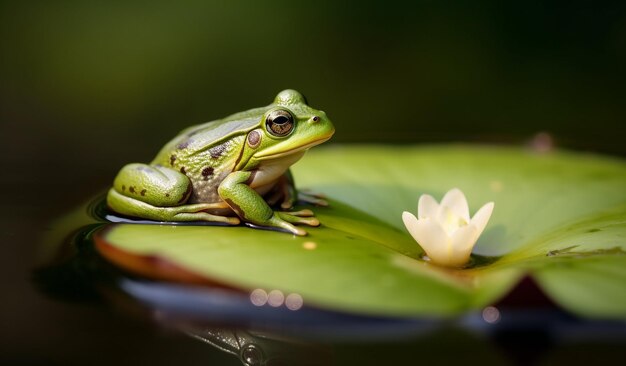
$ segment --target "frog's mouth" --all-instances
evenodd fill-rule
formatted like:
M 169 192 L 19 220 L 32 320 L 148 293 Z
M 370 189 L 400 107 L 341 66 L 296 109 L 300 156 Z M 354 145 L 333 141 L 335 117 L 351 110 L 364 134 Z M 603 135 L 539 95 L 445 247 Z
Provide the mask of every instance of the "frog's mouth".
M 271 153 L 266 155 L 260 154 L 255 157 L 259 160 L 266 160 L 279 158 L 291 155 L 297 152 L 303 151 L 320 144 L 328 140 L 332 137 L 332 133 L 331 135 L 326 137 L 315 140 L 309 143 L 290 150 L 282 151 L 278 153 Z

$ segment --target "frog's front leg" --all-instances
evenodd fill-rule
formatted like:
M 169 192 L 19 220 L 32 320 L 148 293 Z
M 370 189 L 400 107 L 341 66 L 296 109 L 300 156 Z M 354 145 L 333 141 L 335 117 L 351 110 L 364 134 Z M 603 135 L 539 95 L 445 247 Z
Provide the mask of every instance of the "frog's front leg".
M 144 218 L 159 221 L 203 221 L 218 222 L 235 225 L 239 223 L 239 219 L 235 217 L 227 217 L 208 214 L 207 210 L 229 208 L 225 203 L 209 203 L 187 204 L 186 203 L 192 191 L 192 185 L 188 177 L 170 168 L 159 166 L 152 166 L 144 164 L 129 164 L 122 168 L 116 177 L 113 186 L 109 191 L 107 197 L 107 205 L 115 212 L 128 216 Z
M 308 210 L 304 210 L 296 212 L 285 212 L 273 211 L 266 201 L 253 189 L 247 184 L 253 176 L 253 172 L 245 171 L 237 171 L 230 174 L 223 180 L 218 189 L 219 195 L 237 214 L 244 221 L 263 226 L 276 227 L 290 232 L 296 235 L 304 236 L 308 233 L 300 228 L 296 227 L 291 224 L 304 224 L 312 226 L 319 226 L 319 220 L 313 217 L 312 211 Z

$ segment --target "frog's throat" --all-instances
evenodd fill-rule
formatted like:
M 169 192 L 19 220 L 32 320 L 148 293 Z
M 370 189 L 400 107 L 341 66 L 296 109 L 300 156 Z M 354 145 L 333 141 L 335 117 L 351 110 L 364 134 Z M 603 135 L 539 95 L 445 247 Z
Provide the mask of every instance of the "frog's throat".
M 284 151 L 278 153 L 268 154 L 267 155 L 261 154 L 254 156 L 258 160 L 265 160 L 281 158 L 301 151 L 306 150 L 312 147 L 320 144 L 330 139 L 332 137 L 330 136 L 315 140 L 307 144 L 300 146 L 296 148 Z

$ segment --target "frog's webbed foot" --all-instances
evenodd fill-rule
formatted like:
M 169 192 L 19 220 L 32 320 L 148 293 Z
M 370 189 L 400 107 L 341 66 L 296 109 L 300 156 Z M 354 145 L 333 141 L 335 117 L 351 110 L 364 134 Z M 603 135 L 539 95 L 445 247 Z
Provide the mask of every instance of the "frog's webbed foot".
M 307 231 L 293 224 L 302 224 L 315 227 L 320 225 L 319 219 L 313 217 L 314 213 L 310 210 L 299 210 L 301 211 L 290 212 L 274 211 L 272 217 L 263 224 L 252 224 L 255 225 L 264 226 L 270 228 L 276 228 L 293 234 L 299 236 L 304 236 L 308 235 Z
M 319 219 L 315 218 L 313 212 L 310 210 L 300 210 L 302 211 L 289 212 L 285 212 L 277 211 L 276 214 L 282 219 L 290 223 L 298 224 L 302 224 L 314 227 L 316 227 L 320 225 Z
M 272 191 L 270 195 L 262 197 L 246 183 L 250 177 L 251 173 L 243 171 L 230 173 L 222 182 L 218 188 L 219 195 L 242 220 L 252 225 L 271 228 L 272 227 L 301 236 L 308 235 L 305 230 L 297 227 L 293 224 L 302 224 L 312 226 L 320 226 L 319 220 L 313 216 L 313 212 L 307 209 L 298 211 L 290 212 L 276 211 L 269 205 L 272 200 L 267 198 L 275 196 Z M 277 190 L 280 191 L 288 185 L 278 185 Z M 279 199 L 284 198 L 280 194 Z
M 320 224 L 319 220 L 312 216 L 312 212 L 309 210 L 301 210 L 303 211 L 291 212 L 287 212 L 275 211 L 274 214 L 268 223 L 270 226 L 278 228 L 299 236 L 306 236 L 308 232 L 303 229 L 295 226 L 294 224 L 303 224 L 311 226 L 319 226 Z
M 294 211 L 288 211 L 284 212 L 280 211 L 281 213 L 288 214 L 293 216 L 302 217 L 312 217 L 315 215 L 314 212 L 309 209 L 302 209 L 304 210 Z
M 322 194 L 318 194 L 310 192 L 311 191 L 302 190 L 298 192 L 297 198 L 298 202 L 319 206 L 327 207 L 329 205 L 325 198 L 327 198 Z

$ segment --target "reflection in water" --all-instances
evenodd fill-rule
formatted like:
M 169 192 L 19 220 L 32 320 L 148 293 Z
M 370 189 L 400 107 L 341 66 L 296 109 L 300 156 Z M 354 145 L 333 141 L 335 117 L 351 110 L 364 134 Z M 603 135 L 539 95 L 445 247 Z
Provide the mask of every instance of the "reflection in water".
M 232 321 L 241 314 L 241 310 L 233 312 L 234 318 L 228 318 L 227 313 L 234 307 L 240 307 L 246 297 L 242 294 L 229 294 L 222 289 L 214 292 L 184 292 L 185 286 L 170 288 L 163 284 L 133 280 L 99 257 L 91 241 L 92 234 L 98 230 L 98 225 L 90 225 L 77 232 L 68 242 L 61 246 L 48 264 L 36 270 L 33 277 L 37 286 L 49 296 L 68 301 L 104 301 L 135 316 L 150 318 L 168 329 L 174 329 L 238 357 L 243 365 L 252 366 L 309 365 L 327 365 L 332 364 L 329 349 L 311 342 L 301 342 L 266 331 L 210 325 Z M 292 312 L 302 306 L 302 298 L 296 294 L 290 294 L 285 297 L 282 292 L 275 290 L 268 293 L 258 288 L 249 299 L 264 298 L 270 309 L 284 305 L 284 311 Z M 188 309 L 200 309 L 194 313 Z M 210 310 L 214 306 L 219 310 Z
M 237 356 L 244 365 L 252 366 L 305 365 L 327 365 L 332 363 L 331 354 L 328 348 L 310 343 L 297 342 L 287 339 L 278 339 L 275 334 L 258 332 L 250 330 L 236 330 L 228 328 L 208 327 L 201 327 L 185 325 L 179 325 L 179 329 L 191 336 L 215 347 L 223 351 Z

